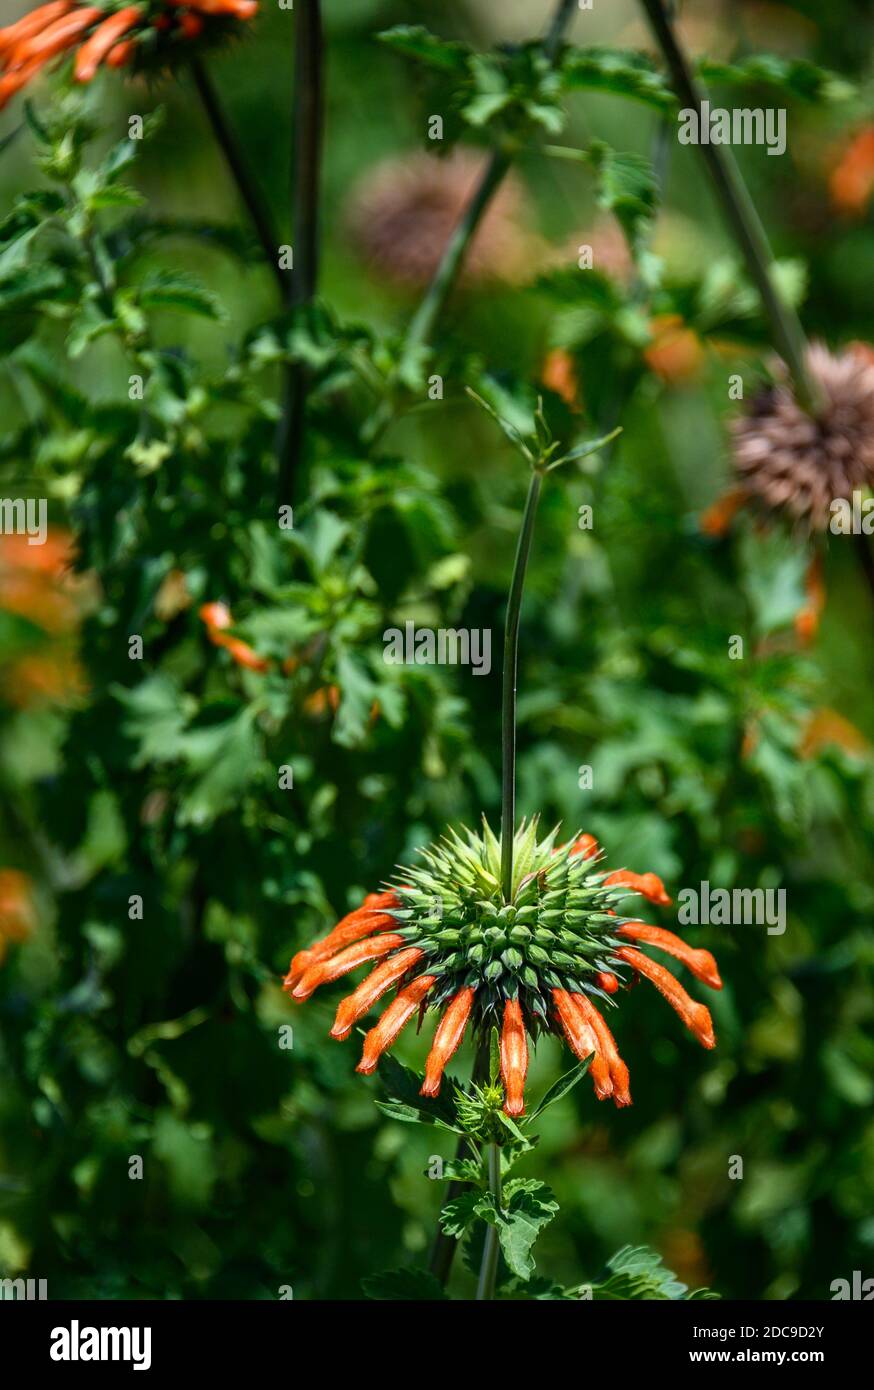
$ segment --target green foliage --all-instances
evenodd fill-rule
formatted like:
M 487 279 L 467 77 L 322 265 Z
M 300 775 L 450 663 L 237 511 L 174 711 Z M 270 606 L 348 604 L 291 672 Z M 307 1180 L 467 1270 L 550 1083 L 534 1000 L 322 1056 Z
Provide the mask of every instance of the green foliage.
M 828 604 L 819 641 L 799 644 L 810 539 L 742 517 L 724 540 L 702 535 L 696 517 L 728 483 L 725 375 L 738 366 L 750 397 L 770 351 L 757 297 L 702 196 L 699 165 L 681 158 L 660 194 L 656 134 L 676 108 L 665 74 L 646 56 L 615 47 L 563 48 L 553 72 L 534 43 L 475 50 L 406 25 L 372 46 L 372 9 L 327 19 L 339 81 L 361 97 L 332 109 L 326 176 L 324 299 L 306 312 L 280 309 L 182 81 L 141 142 L 123 139 L 131 91 L 111 76 L 91 94 L 44 87 L 20 138 L 2 140 L 6 216 L 0 225 L 0 474 L 3 496 L 47 496 L 53 524 L 76 534 L 76 618 L 59 634 L 54 610 L 22 609 L 0 554 L 0 868 L 19 867 L 35 884 L 38 927 L 0 965 L 0 1273 L 48 1277 L 52 1297 L 203 1298 L 358 1298 L 438 1300 L 441 1287 L 421 1268 L 439 1216 L 459 1249 L 449 1293 L 471 1295 L 488 1228 L 500 1234 L 499 1297 L 551 1300 L 724 1297 L 827 1298 L 829 1280 L 870 1260 L 872 1188 L 871 916 L 874 717 L 867 604 L 852 551 L 835 539 L 824 558 Z M 614 1029 L 631 1071 L 634 1107 L 609 1115 L 546 1034 L 532 1049 L 526 1118 L 504 1116 L 494 1037 L 486 1081 L 445 1080 L 439 1100 L 419 1096 L 426 1037 L 409 1029 L 373 1084 L 353 1075 L 355 1045 L 327 1039 L 339 984 L 295 1012 L 279 988 L 288 960 L 445 829 L 499 815 L 497 681 L 457 669 L 386 666 L 382 633 L 399 624 L 491 628 L 497 649 L 528 465 L 564 460 L 545 488 L 522 615 L 518 749 L 520 814 L 597 834 L 615 862 L 660 873 L 672 891 L 700 884 L 787 889 L 788 930 L 693 926 L 689 939 L 716 952 L 726 984 L 714 1007 L 718 1049 L 700 1054 L 642 985 Z M 343 211 L 349 175 L 396 153 L 422 125 L 423 71 L 446 119 L 444 149 L 463 138 L 516 157 L 532 239 L 525 285 L 465 280 L 411 368 L 402 348 L 407 292 L 363 271 Z M 792 163 L 741 155 L 781 254 L 780 278 L 816 338 L 872 341 L 869 226 L 827 217 L 827 174 L 849 118 L 826 109 L 870 48 L 870 19 L 841 3 L 821 14 L 806 57 L 703 62 L 698 71 L 717 87 L 809 100 Z M 262 185 L 284 219 L 284 161 L 269 82 L 288 87 L 286 49 L 268 41 L 245 63 L 215 61 Z M 304 365 L 310 388 L 305 478 L 290 529 L 275 524 L 275 434 L 286 367 Z M 655 374 L 646 358 L 656 318 L 677 316 L 703 343 L 700 372 L 680 384 Z M 596 238 L 589 204 L 622 230 L 635 264 L 580 271 L 565 246 Z M 225 601 L 256 670 L 213 641 L 198 609 Z M 59 648 L 83 669 L 79 692 L 54 696 L 26 679 L 53 676 Z M 579 389 L 543 386 L 545 352 L 565 352 Z M 488 1145 L 499 1146 L 500 1194 L 487 1183 Z M 458 1079 L 471 1073 L 470 1039 L 452 1063 Z M 442 406 L 426 398 L 432 371 L 446 383 Z M 365 423 L 385 405 L 385 432 L 367 439 Z M 559 132 L 571 157 L 538 157 Z M 460 1196 L 431 1179 L 435 1155 Z M 468 382 L 490 409 L 485 420 L 463 393 Z M 726 659 L 731 635 L 744 636 L 744 660 Z M 744 1156 L 743 1181 L 725 1175 L 732 1154 Z

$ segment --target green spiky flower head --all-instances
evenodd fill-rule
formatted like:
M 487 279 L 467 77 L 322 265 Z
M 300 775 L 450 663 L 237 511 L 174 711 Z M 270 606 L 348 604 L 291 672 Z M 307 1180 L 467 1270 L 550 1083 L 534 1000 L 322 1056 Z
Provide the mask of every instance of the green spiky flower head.
M 597 983 L 598 972 L 616 971 L 615 949 L 624 943 L 614 935 L 625 919 L 616 913 L 628 889 L 605 885 L 606 872 L 599 868 L 600 852 L 586 858 L 579 835 L 557 846 L 558 827 L 539 840 L 537 818 L 521 824 L 515 836 L 511 892 L 506 902 L 501 887 L 501 843 L 483 818 L 482 833 L 450 830 L 440 841 L 420 851 L 420 865 L 399 870 L 393 886 L 401 905 L 390 912 L 407 943 L 424 951 L 423 969 L 438 978 L 431 1001 L 436 1007 L 467 985 L 476 989 L 475 1006 L 479 1023 L 499 1021 L 506 999 L 519 998 L 528 1019 L 547 1027 L 550 1016 L 549 993 L 553 988 L 598 995 L 611 1002 Z

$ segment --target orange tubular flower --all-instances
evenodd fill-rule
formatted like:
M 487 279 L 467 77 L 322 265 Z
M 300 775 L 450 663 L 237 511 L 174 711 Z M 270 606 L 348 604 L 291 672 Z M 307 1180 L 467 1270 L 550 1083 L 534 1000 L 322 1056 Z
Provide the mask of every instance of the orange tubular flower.
M 570 850 L 570 855 L 573 856 L 580 854 L 586 859 L 591 859 L 597 857 L 600 852 L 600 848 L 595 837 L 588 833 L 584 833 L 577 838 L 573 843 Z
M 13 49 L 17 44 L 39 33 L 71 10 L 75 0 L 52 0 L 51 3 L 44 4 L 11 25 L 0 29 L 0 55 Z
M 358 966 L 380 960 L 360 985 L 338 1005 L 331 1036 L 344 1040 L 373 1005 L 394 987 L 400 991 L 367 1035 L 359 1071 L 369 1074 L 418 1008 L 441 1014 L 426 1063 L 422 1095 L 438 1096 L 445 1069 L 470 1027 L 482 1041 L 493 1027 L 500 1028 L 500 1069 L 507 1115 L 524 1115 L 529 1036 L 550 1032 L 563 1036 L 578 1059 L 589 1058 L 596 1095 L 621 1107 L 631 1105 L 628 1071 L 601 1010 L 616 1007 L 620 995 L 645 974 L 705 1047 L 716 1045 L 709 1010 L 690 998 L 674 976 L 629 942 L 669 952 L 710 988 L 722 987 L 716 964 L 709 951 L 692 948 L 670 931 L 625 917 L 621 906 L 631 892 L 665 906 L 670 900 L 660 879 L 653 873 L 607 872 L 601 866 L 603 852 L 591 835 L 577 835 L 557 846 L 557 830 L 541 839 L 523 823 L 515 838 L 513 883 L 508 901 L 501 892 L 501 843 L 485 823 L 482 833 L 448 831 L 441 841 L 420 851 L 421 864 L 401 869 L 395 884 L 343 918 L 325 938 L 295 954 L 283 987 L 297 1001 Z
M 403 1028 L 418 1008 L 427 993 L 437 981 L 435 976 L 426 974 L 418 977 L 398 995 L 382 1016 L 378 1024 L 366 1034 L 361 1060 L 356 1069 L 359 1073 L 368 1074 L 374 1071 L 383 1052 L 392 1045 Z
M 224 603 L 213 602 L 202 605 L 199 615 L 206 626 L 209 639 L 213 644 L 227 650 L 236 664 L 247 669 L 261 673 L 269 669 L 269 662 L 257 654 L 251 646 L 240 639 L 228 635 L 226 629 L 233 625 L 233 619 L 230 611 Z
M 0 109 L 47 64 L 77 49 L 74 70 L 77 81 L 90 83 L 102 65 L 112 68 L 122 67 L 142 55 L 143 65 L 164 68 L 180 53 L 179 41 L 194 41 L 207 27 L 219 34 L 228 34 L 236 22 L 250 20 L 257 14 L 257 0 L 144 0 L 118 8 L 113 0 L 101 0 L 94 4 L 83 4 L 81 0 L 56 0 L 41 5 L 15 24 L 0 29 Z
M 449 1004 L 436 1031 L 433 1044 L 426 1061 L 425 1080 L 420 1093 L 432 1097 L 438 1095 L 445 1067 L 462 1042 L 474 999 L 474 989 L 468 985 L 460 991 Z
M 664 951 L 682 962 L 698 980 L 717 990 L 722 989 L 722 983 L 714 957 L 708 950 L 692 948 L 673 932 L 641 922 L 626 922 L 616 933 L 632 941 L 641 941 Z
M 607 1062 L 600 1049 L 596 1035 L 580 1002 L 585 997 L 555 988 L 552 992 L 558 1018 L 570 1048 L 581 1062 L 592 1056 L 590 1070 L 598 1099 L 606 1099 L 613 1094 L 613 1085 Z
M 285 989 L 291 992 L 307 968 L 327 959 L 337 951 L 362 938 L 393 924 L 393 918 L 381 909 L 401 906 L 396 892 L 392 890 L 384 893 L 367 895 L 361 907 L 346 915 L 323 940 L 297 954 L 293 959 L 284 982 Z
M 92 80 L 101 64 L 108 56 L 111 50 L 142 17 L 142 10 L 137 6 L 129 6 L 104 19 L 80 48 L 74 66 L 74 73 L 77 80 L 84 83 Z
M 320 985 L 334 981 L 360 965 L 378 958 L 404 945 L 404 938 L 394 933 L 388 933 L 369 940 L 359 941 L 327 960 L 310 966 L 292 990 L 292 997 L 301 1001 L 307 999 Z
M 651 981 L 704 1047 L 713 1048 L 716 1042 L 709 1010 L 692 999 L 670 972 L 635 948 L 620 947 L 616 954 Z
M 504 1109 L 509 1116 L 520 1116 L 524 1114 L 524 1088 L 528 1064 L 528 1052 L 525 1026 L 519 999 L 508 999 L 505 1004 L 500 1046 L 500 1063 L 501 1075 L 506 1094 Z
M 640 894 L 652 903 L 663 906 L 669 906 L 672 901 L 668 895 L 660 878 L 654 873 L 637 874 L 630 871 L 620 870 L 609 875 L 604 881 L 604 886 L 611 887 L 623 887 Z
M 32 883 L 28 875 L 16 869 L 0 869 L 0 963 L 4 958 L 8 943 L 25 941 L 33 928 L 35 915 L 32 893 Z
M 612 1094 L 616 1107 L 623 1107 L 631 1104 L 628 1069 L 618 1052 L 612 1033 L 600 1012 L 585 993 L 573 996 L 583 1014 L 589 1022 L 595 1035 L 599 1053 L 606 1063 L 612 1084 Z
M 368 1012 L 370 1008 L 422 958 L 423 952 L 414 946 L 398 952 L 375 968 L 357 988 L 354 992 L 340 1003 L 330 1035 L 337 1040 L 345 1040 L 356 1022 Z

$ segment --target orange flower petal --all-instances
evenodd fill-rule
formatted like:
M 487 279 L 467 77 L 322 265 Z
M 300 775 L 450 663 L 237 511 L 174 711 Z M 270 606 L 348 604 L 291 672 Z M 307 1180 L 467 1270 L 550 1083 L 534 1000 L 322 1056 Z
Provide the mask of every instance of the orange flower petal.
M 415 946 L 396 953 L 376 967 L 356 989 L 353 993 L 340 1002 L 330 1036 L 338 1040 L 346 1039 L 356 1022 L 410 969 L 422 958 L 423 951 Z
M 395 925 L 394 919 L 388 914 L 377 910 L 385 906 L 397 906 L 399 902 L 396 893 L 368 894 L 362 906 L 348 914 L 338 923 L 326 937 L 296 954 L 283 983 L 287 990 L 292 989 L 307 968 L 326 959 L 342 948 L 364 937 Z
M 735 516 L 747 499 L 747 494 L 739 487 L 727 491 L 700 515 L 698 526 L 702 534 L 714 538 L 721 538 L 727 533 Z
M 668 895 L 660 878 L 654 873 L 637 874 L 631 871 L 619 870 L 607 876 L 604 881 L 604 886 L 626 887 L 631 891 L 637 892 L 654 904 L 666 906 L 671 904 L 672 900 Z
M 617 935 L 626 937 L 633 941 L 641 941 L 664 951 L 684 963 L 697 978 L 712 988 L 721 989 L 722 983 L 716 962 L 712 954 L 708 950 L 692 948 L 673 932 L 641 922 L 627 922 L 617 930 Z
M 583 832 L 573 843 L 570 850 L 570 857 L 581 855 L 587 860 L 595 857 L 600 853 L 600 849 L 597 839 L 590 834 Z
M 91 5 L 63 15 L 36 34 L 22 38 L 11 51 L 9 62 L 10 67 L 38 59 L 45 62 L 73 46 L 81 34 L 94 23 L 105 18 L 105 11 Z
M 607 1065 L 613 1089 L 613 1099 L 617 1107 L 625 1107 L 632 1103 L 629 1086 L 629 1076 L 628 1069 L 619 1053 L 612 1033 L 602 1015 L 591 1000 L 584 994 L 576 994 L 572 997 L 577 1001 L 580 1009 L 590 1024 L 597 1040 L 599 1051 Z
M 85 83 L 92 80 L 101 64 L 114 46 L 143 16 L 141 9 L 136 6 L 128 6 L 105 18 L 82 45 L 77 54 L 74 67 L 74 74 L 77 81 Z
M 56 20 L 67 14 L 73 6 L 73 0 L 51 0 L 53 2 L 41 5 L 11 25 L 0 29 L 0 55 L 11 50 L 20 42 L 41 32 Z
M 716 1042 L 709 1010 L 692 999 L 670 972 L 638 950 L 630 947 L 620 947 L 614 953 L 651 981 L 704 1047 L 713 1048 Z
M 342 977 L 346 973 L 403 945 L 405 939 L 396 933 L 390 933 L 355 943 L 328 960 L 310 965 L 291 991 L 292 997 L 299 1001 L 305 1000 L 320 986 Z
M 361 1059 L 356 1069 L 358 1073 L 369 1074 L 374 1071 L 383 1052 L 392 1045 L 405 1025 L 416 1011 L 424 997 L 436 981 L 436 976 L 426 974 L 418 977 L 395 998 L 385 1011 L 376 1026 L 366 1034 Z
M 613 1093 L 613 1084 L 607 1063 L 601 1051 L 597 1037 L 579 1002 L 581 996 L 554 987 L 551 992 L 558 1018 L 567 1041 L 573 1053 L 580 1061 L 584 1061 L 591 1056 L 590 1072 L 597 1099 L 605 1099 Z
M 504 1109 L 509 1116 L 521 1116 L 524 1112 L 524 1088 L 528 1064 L 527 1040 L 520 1003 L 516 1000 L 506 1000 L 500 1046 L 501 1075 L 506 1093 Z
M 463 1039 L 474 998 L 474 990 L 470 987 L 464 987 L 450 1001 L 441 1019 L 435 1034 L 433 1044 L 426 1061 L 424 1082 L 420 1094 L 430 1096 L 438 1095 L 445 1067 L 460 1045 Z

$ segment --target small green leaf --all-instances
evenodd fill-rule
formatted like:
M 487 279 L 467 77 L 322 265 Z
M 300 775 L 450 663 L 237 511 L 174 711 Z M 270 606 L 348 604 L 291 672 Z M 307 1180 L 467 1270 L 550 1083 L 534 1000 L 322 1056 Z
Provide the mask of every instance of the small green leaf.
M 377 35 L 378 40 L 395 51 L 430 68 L 459 75 L 466 74 L 467 66 L 472 50 L 465 44 L 440 38 L 421 25 L 398 25 Z
M 852 84 L 834 73 L 806 60 L 785 58 L 771 54 L 751 55 L 736 63 L 725 63 L 707 59 L 700 60 L 697 71 L 704 81 L 736 85 L 767 84 L 778 88 L 781 92 L 815 103 L 829 103 L 848 100 L 855 94 L 856 88 Z
M 662 110 L 668 110 L 676 105 L 676 98 L 666 80 L 646 55 L 629 50 L 598 46 L 579 48 L 570 46 L 565 49 L 560 68 L 563 85 L 568 90 L 596 90 L 636 99 Z
M 223 317 L 223 312 L 216 297 L 193 276 L 161 271 L 152 273 L 146 277 L 140 288 L 138 298 L 142 308 L 169 308 L 217 320 Z
M 440 1224 L 444 1234 L 458 1238 L 476 1221 L 483 1217 L 483 1203 L 488 1197 L 480 1191 L 469 1191 L 461 1194 L 445 1204 L 440 1214 Z
M 497 1227 L 502 1253 L 512 1273 L 522 1280 L 529 1279 L 535 1267 L 531 1251 L 540 1230 L 551 1221 L 559 1210 L 559 1205 L 551 1191 L 546 1185 L 534 1179 L 515 1179 L 506 1183 L 500 1211 L 496 1208 L 492 1193 L 482 1194 L 475 1213 Z

